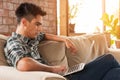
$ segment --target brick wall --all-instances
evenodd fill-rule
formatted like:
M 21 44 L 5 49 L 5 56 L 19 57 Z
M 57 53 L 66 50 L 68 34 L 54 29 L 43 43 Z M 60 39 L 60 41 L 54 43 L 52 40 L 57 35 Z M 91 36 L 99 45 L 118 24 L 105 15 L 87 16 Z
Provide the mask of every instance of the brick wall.
M 56 20 L 57 22 L 56 13 L 56 0 L 0 0 L 0 34 L 11 34 L 11 32 L 15 31 L 16 27 L 16 19 L 15 14 L 14 12 L 19 4 L 23 2 L 31 2 L 36 4 L 42 7 L 42 9 L 44 9 L 47 13 L 48 14 L 44 17 L 43 18 L 43 31 L 49 33 L 55 34 L 57 33 L 56 29 L 57 31 L 57 24 Z

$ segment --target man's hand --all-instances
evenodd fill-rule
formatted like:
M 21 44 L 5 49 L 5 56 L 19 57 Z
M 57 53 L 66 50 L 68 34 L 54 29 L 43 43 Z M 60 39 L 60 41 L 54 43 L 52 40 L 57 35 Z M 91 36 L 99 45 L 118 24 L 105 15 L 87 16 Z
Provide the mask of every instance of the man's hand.
M 70 49 L 72 53 L 76 53 L 77 51 L 77 50 L 73 43 L 72 44 L 72 40 L 71 42 L 70 40 L 66 38 L 64 42 L 65 42 L 67 48 Z
M 52 66 L 52 72 L 55 73 L 62 73 L 66 71 L 68 69 L 64 66 Z

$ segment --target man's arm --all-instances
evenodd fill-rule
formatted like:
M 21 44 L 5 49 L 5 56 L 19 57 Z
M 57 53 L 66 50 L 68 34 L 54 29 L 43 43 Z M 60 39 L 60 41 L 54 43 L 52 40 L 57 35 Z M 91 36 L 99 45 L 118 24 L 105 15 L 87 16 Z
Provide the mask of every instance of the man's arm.
M 45 39 L 57 41 L 59 41 L 66 42 L 64 41 L 68 38 L 64 37 L 51 34 L 49 34 L 45 33 Z
M 77 50 L 73 43 L 66 37 L 59 36 L 51 34 L 47 34 L 46 32 L 45 37 L 45 39 L 57 41 L 61 41 L 65 43 L 66 47 L 70 49 L 72 51 L 70 52 L 76 53 L 77 51 Z
M 21 71 L 43 71 L 57 73 L 62 72 L 66 70 L 66 67 L 64 66 L 50 66 L 40 63 L 37 61 L 29 57 L 25 57 L 25 58 L 20 59 L 17 64 L 17 69 Z

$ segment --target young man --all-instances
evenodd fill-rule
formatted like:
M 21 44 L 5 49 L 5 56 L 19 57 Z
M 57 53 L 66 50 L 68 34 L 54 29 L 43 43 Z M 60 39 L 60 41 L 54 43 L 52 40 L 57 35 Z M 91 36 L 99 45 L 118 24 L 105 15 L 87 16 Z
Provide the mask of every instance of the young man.
M 46 14 L 40 7 L 35 5 L 31 3 L 23 3 L 17 8 L 16 13 L 16 15 L 18 24 L 17 27 L 16 32 L 13 32 L 11 37 L 7 40 L 7 42 L 5 46 L 5 55 L 9 65 L 16 67 L 16 69 L 20 70 L 21 71 L 45 71 L 49 72 L 58 73 L 62 72 L 66 70 L 66 67 L 64 66 L 49 66 L 42 58 L 39 54 L 37 50 L 37 46 L 39 43 L 41 41 L 46 39 L 58 41 L 63 41 L 66 45 L 68 49 L 69 47 L 74 54 L 77 51 L 73 44 L 72 45 L 71 41 L 66 38 L 50 34 L 44 33 L 42 31 L 42 16 L 46 15 Z M 109 80 L 107 76 L 107 79 L 105 76 L 109 71 L 114 69 L 119 68 L 119 65 L 112 55 L 104 55 L 89 63 L 85 66 L 85 69 L 79 72 L 66 76 L 65 77 L 71 80 L 100 80 L 102 79 Z M 118 76 L 114 78 L 111 79 L 120 80 L 119 76 L 120 72 L 119 70 L 114 73 Z M 110 76 L 112 75 L 110 74 L 109 74 Z

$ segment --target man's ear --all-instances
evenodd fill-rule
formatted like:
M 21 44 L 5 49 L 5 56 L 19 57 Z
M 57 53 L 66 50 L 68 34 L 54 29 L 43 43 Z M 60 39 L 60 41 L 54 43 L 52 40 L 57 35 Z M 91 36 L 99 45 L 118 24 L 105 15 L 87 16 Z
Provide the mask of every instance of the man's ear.
M 21 22 L 24 26 L 27 26 L 28 22 L 25 18 L 23 18 L 22 17 Z

